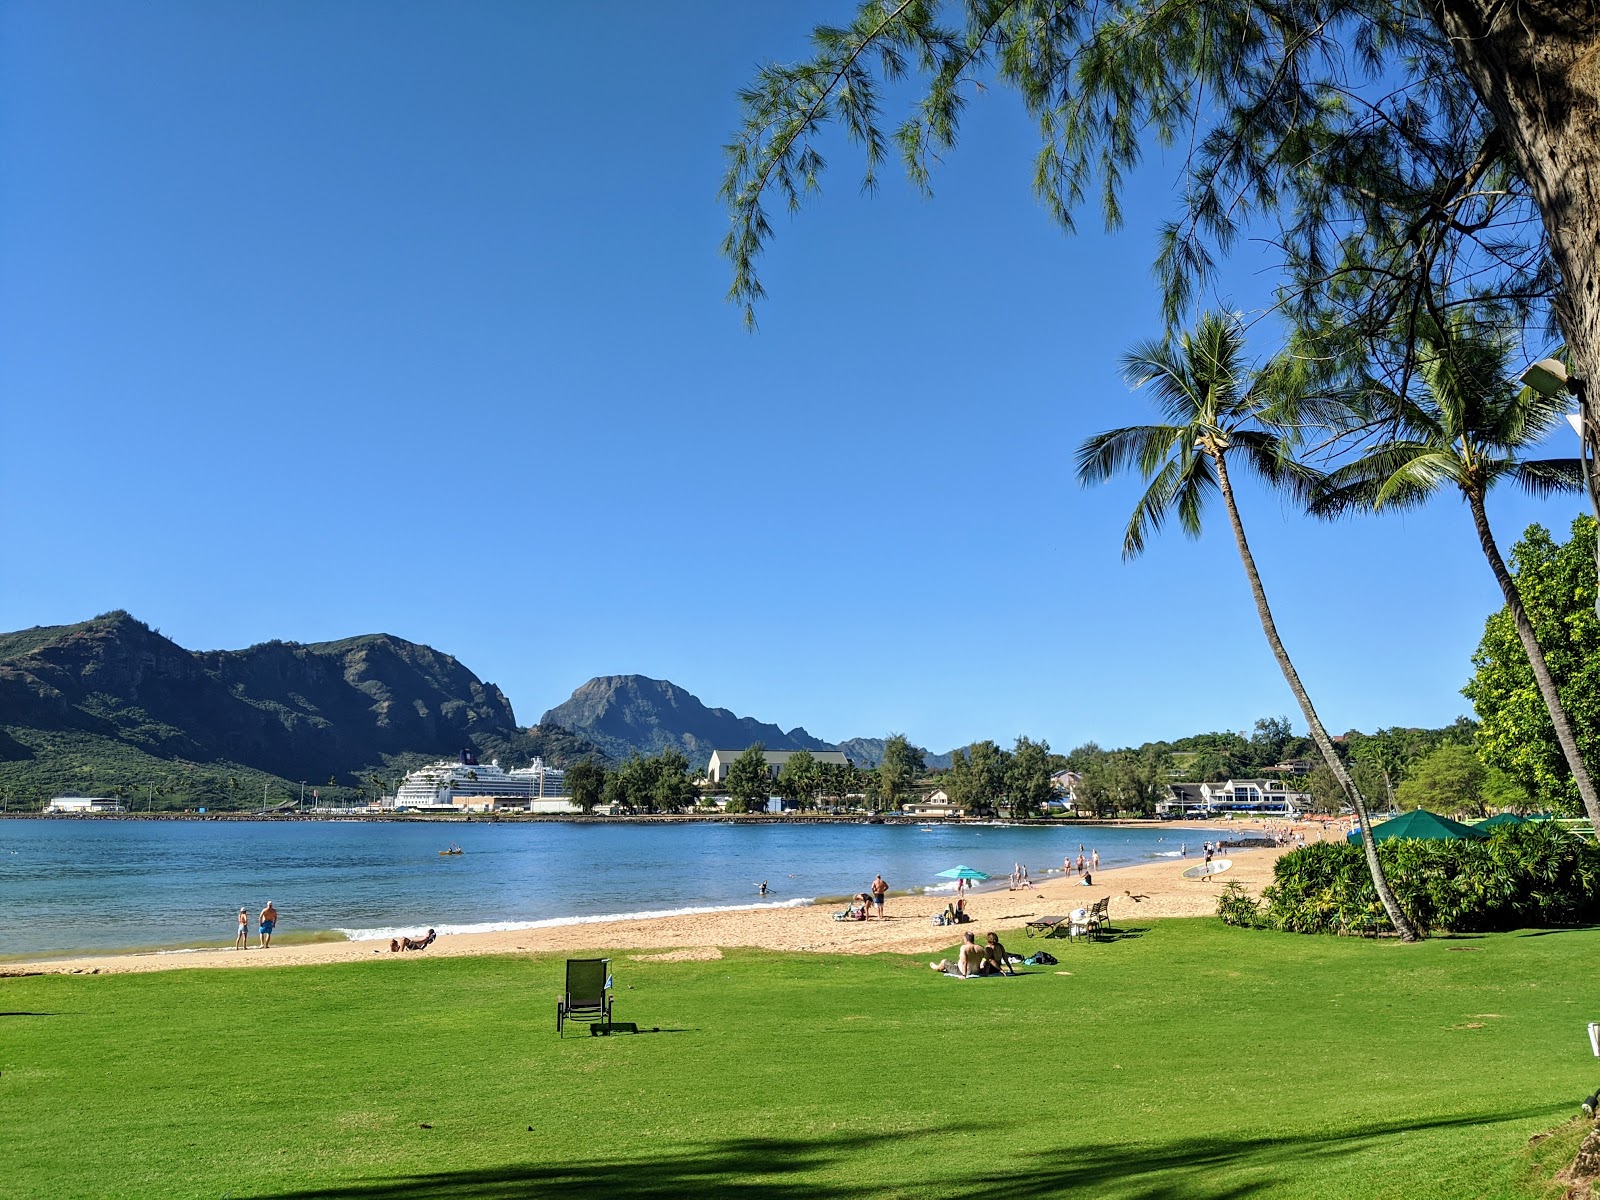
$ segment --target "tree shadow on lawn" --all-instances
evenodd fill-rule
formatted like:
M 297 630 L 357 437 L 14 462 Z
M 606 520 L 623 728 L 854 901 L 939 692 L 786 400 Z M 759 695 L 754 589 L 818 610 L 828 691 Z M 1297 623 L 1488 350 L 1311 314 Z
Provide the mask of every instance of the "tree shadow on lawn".
M 1361 1126 L 1334 1133 L 1250 1138 L 1178 1138 L 1163 1142 L 1138 1141 L 1063 1146 L 1012 1158 L 998 1167 L 964 1149 L 954 1166 L 947 1146 L 929 1146 L 925 1170 L 916 1178 L 887 1183 L 830 1182 L 818 1174 L 849 1174 L 850 1159 L 869 1156 L 889 1139 L 944 1137 L 944 1130 L 807 1139 L 767 1138 L 731 1139 L 639 1158 L 609 1157 L 548 1164 L 525 1164 L 418 1175 L 277 1194 L 276 1200 L 560 1200 L 616 1196 L 660 1200 L 867 1200 L 871 1197 L 936 1195 L 953 1200 L 1031 1200 L 1076 1195 L 1132 1200 L 1239 1200 L 1296 1178 L 1307 1166 L 1371 1149 L 1379 1141 L 1406 1133 L 1511 1122 L 1563 1113 L 1567 1106 L 1549 1105 L 1515 1111 Z M 958 1132 L 969 1136 L 983 1128 L 965 1123 Z M 1232 1181 L 1218 1181 L 1218 1172 L 1236 1173 Z M 1238 1171 L 1257 1174 L 1255 1179 L 1237 1179 Z

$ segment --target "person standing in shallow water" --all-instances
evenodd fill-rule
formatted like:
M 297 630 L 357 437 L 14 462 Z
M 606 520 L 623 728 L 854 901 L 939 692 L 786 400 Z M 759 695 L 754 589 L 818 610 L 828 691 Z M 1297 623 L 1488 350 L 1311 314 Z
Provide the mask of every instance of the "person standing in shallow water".
M 258 938 L 258 948 L 270 948 L 271 939 L 278 917 L 278 912 L 270 899 L 259 915 Z

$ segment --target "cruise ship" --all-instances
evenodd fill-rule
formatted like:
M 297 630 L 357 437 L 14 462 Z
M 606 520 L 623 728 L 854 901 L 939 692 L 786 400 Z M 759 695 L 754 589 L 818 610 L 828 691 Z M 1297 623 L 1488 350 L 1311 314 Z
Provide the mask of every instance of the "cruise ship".
M 406 775 L 393 798 L 393 808 L 416 811 L 460 811 L 472 809 L 499 810 L 514 809 L 561 812 L 568 810 L 563 770 L 547 766 L 536 756 L 530 766 L 506 771 L 494 760 L 486 765 L 479 764 L 472 750 L 463 751 L 459 761 L 442 760 Z

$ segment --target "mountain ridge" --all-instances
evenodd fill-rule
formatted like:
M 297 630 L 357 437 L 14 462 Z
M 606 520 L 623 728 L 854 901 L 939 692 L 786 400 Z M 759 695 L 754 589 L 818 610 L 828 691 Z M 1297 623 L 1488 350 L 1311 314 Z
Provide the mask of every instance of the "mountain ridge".
M 497 686 L 480 679 L 450 654 L 388 634 L 367 634 L 320 643 L 264 642 L 239 650 L 190 651 L 120 609 L 73 625 L 37 627 L 0 635 L 0 784 L 10 788 L 25 776 L 53 788 L 74 785 L 76 770 L 98 785 L 95 760 L 129 762 L 149 772 L 152 760 L 173 764 L 173 770 L 209 780 L 203 793 L 217 800 L 215 779 L 243 771 L 282 781 L 348 778 L 365 787 L 364 772 L 389 774 L 420 759 L 452 757 L 466 746 L 514 762 L 541 755 L 557 766 L 599 751 L 567 730 L 518 726 L 510 702 Z M 50 760 L 70 744 L 72 757 L 91 760 L 69 770 Z
M 743 749 L 759 740 L 768 750 L 833 750 L 835 745 L 810 735 L 801 725 L 786 731 L 781 726 L 738 715 L 727 709 L 707 707 L 698 697 L 672 682 L 637 674 L 595 676 L 574 690 L 569 699 L 544 713 L 540 723 L 564 727 L 595 743 L 617 760 L 634 753 L 651 756 L 673 748 L 685 754 L 694 769 L 703 769 L 713 750 Z

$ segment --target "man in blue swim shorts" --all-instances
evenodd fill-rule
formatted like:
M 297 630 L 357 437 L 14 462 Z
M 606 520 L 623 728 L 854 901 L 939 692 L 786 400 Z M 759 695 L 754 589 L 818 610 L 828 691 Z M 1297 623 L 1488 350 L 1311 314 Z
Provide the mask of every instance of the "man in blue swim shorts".
M 270 899 L 259 915 L 259 948 L 269 948 L 273 931 L 278 917 L 278 913 Z

